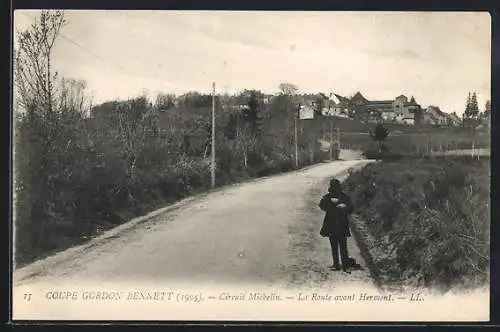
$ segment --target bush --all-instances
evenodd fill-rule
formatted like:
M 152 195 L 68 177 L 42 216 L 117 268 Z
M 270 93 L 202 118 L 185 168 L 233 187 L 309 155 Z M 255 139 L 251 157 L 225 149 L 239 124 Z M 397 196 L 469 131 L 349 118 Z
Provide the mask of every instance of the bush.
M 63 109 L 52 118 L 37 109 L 16 120 L 15 200 L 15 223 L 16 227 L 15 260 L 17 265 L 25 264 L 43 256 L 79 243 L 127 220 L 169 203 L 208 189 L 211 184 L 209 164 L 210 140 L 210 109 L 207 97 L 192 93 L 181 108 L 156 109 L 144 96 L 131 100 L 104 103 L 93 108 L 89 117 Z M 218 110 L 216 127 L 216 182 L 218 186 L 249 178 L 289 171 L 295 168 L 292 127 L 287 128 L 279 109 L 282 105 L 271 104 L 269 109 L 262 109 L 261 129 L 259 134 L 244 130 L 253 126 L 234 128 L 246 122 L 245 118 L 235 121 L 224 111 Z M 310 142 L 315 139 L 316 127 L 305 125 L 299 144 L 300 166 L 321 162 L 329 157 L 319 150 L 319 142 L 311 146 Z M 247 156 L 247 166 L 243 165 L 245 152 Z M 309 150 L 315 151 L 312 161 Z
M 439 160 L 405 159 L 389 164 L 372 164 L 353 174 L 346 181 L 346 190 L 351 194 L 358 213 L 365 220 L 367 228 L 385 254 L 380 257 L 375 257 L 375 261 L 387 282 L 410 280 L 417 285 L 445 289 L 458 285 L 469 287 L 477 286 L 487 282 L 489 255 L 488 233 L 489 225 L 489 160 L 475 161 L 468 158 L 451 158 Z

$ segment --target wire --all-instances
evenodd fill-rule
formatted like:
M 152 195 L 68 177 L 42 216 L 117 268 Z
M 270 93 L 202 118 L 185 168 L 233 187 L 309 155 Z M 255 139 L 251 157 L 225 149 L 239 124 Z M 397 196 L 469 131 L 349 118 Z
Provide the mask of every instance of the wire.
M 134 76 L 139 76 L 129 71 L 129 70 L 122 66 L 108 61 L 104 58 L 90 50 L 84 47 L 72 39 L 68 37 L 61 33 L 59 33 L 59 36 L 64 40 L 76 46 L 82 50 L 108 64 L 113 66 Z
M 151 79 L 148 77 L 134 73 L 125 67 L 115 63 L 110 62 L 98 54 L 81 45 L 72 38 L 69 37 L 60 32 L 59 33 L 59 37 L 67 42 L 72 44 L 90 55 L 100 60 L 105 63 L 114 67 L 124 72 L 129 75 L 139 78 L 144 79 Z M 33 23 L 37 23 L 36 22 L 35 18 L 28 14 L 23 12 L 20 13 L 29 18 Z M 171 86 L 175 86 L 185 88 L 176 84 L 160 80 L 164 83 Z M 159 78 L 158 73 L 153 78 L 158 79 Z

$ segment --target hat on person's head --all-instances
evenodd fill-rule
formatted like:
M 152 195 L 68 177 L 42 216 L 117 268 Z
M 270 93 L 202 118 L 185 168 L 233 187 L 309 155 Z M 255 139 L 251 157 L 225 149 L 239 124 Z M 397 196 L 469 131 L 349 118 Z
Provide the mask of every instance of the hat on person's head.
M 333 179 L 330 181 L 329 188 L 330 191 L 335 190 L 340 190 L 341 188 L 341 182 L 337 179 Z

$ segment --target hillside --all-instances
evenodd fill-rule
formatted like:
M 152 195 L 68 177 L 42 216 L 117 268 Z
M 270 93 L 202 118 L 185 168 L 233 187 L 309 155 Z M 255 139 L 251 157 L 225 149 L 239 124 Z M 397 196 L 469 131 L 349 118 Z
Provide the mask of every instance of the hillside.
M 320 128 L 324 128 L 324 130 L 329 130 L 329 126 L 330 122 L 333 122 L 333 128 L 340 128 L 340 131 L 344 133 L 368 133 L 375 125 L 375 123 L 369 123 L 363 122 L 357 119 L 349 119 L 333 116 L 325 116 L 321 115 L 312 120 L 304 120 L 302 121 L 314 122 L 316 127 Z M 445 127 L 425 125 L 419 126 L 414 126 L 398 123 L 385 122 L 384 126 L 390 130 L 388 131 L 397 134 L 412 134 L 416 133 L 423 134 L 454 133 L 459 134 L 464 133 L 468 133 L 469 129 L 461 127 Z M 487 133 L 487 130 L 483 131 Z
M 440 151 L 452 149 L 469 149 L 472 145 L 472 137 L 470 129 L 462 127 L 449 127 L 427 126 L 418 127 L 394 123 L 386 123 L 383 125 L 389 129 L 389 135 L 385 143 L 392 152 L 400 154 L 427 154 L 433 151 Z M 330 130 L 333 129 L 334 141 L 336 141 L 337 129 L 339 127 L 340 141 L 342 147 L 347 148 L 364 150 L 372 144 L 372 139 L 368 133 L 375 127 L 375 123 L 364 123 L 358 120 L 354 120 L 337 117 L 318 116 L 314 119 L 308 120 L 302 120 L 298 128 L 311 131 L 326 141 L 329 141 Z M 475 148 L 490 148 L 490 130 L 478 130 L 475 139 Z

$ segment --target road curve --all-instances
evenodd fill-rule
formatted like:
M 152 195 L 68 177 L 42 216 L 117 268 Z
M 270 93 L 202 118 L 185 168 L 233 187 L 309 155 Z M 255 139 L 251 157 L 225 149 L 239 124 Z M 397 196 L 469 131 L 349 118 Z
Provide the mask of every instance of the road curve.
M 76 257 L 63 252 L 48 260 L 39 262 L 22 269 L 23 275 L 34 275 L 22 280 L 14 274 L 14 284 L 29 284 L 39 282 L 57 283 L 62 280 L 91 280 L 95 282 L 113 281 L 148 282 L 160 281 L 206 283 L 240 282 L 247 284 L 281 284 L 294 281 L 300 283 L 311 282 L 310 271 L 316 269 L 320 275 L 326 273 L 324 267 L 313 267 L 306 257 L 320 257 L 322 261 L 313 264 L 326 265 L 330 263 L 327 241 L 323 240 L 320 246 L 310 242 L 318 242 L 322 239 L 317 235 L 322 215 L 317 206 L 318 199 L 324 190 L 327 182 L 333 176 L 345 178 L 348 169 L 360 167 L 368 162 L 363 160 L 348 160 L 321 164 L 293 172 L 226 187 L 212 193 L 195 198 L 169 212 L 164 212 L 137 226 L 87 247 Z M 350 248 L 353 256 L 361 261 L 355 242 L 351 239 Z M 321 250 L 320 254 L 311 251 L 315 250 Z

